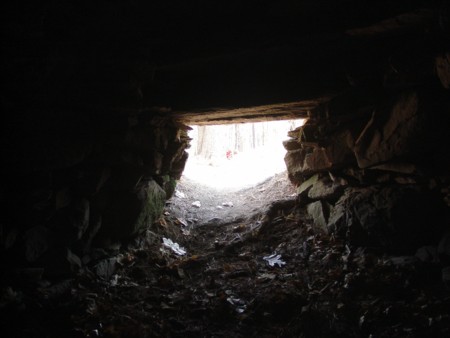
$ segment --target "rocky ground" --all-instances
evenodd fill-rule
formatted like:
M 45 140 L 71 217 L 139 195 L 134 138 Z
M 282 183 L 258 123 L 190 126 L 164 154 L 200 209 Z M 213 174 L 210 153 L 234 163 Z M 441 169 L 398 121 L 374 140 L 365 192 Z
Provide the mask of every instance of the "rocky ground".
M 295 195 L 295 188 L 287 179 L 287 173 L 283 172 L 274 175 L 252 187 L 240 189 L 234 188 L 215 188 L 198 182 L 183 176 L 179 182 L 174 196 L 168 201 L 166 210 L 170 215 L 175 217 L 175 222 L 179 222 L 189 228 L 193 227 L 202 226 L 206 224 L 214 224 L 218 226 L 227 223 L 240 222 L 252 217 L 261 217 L 273 201 L 288 199 L 293 199 Z
M 34 280 L 3 288 L 0 305 L 3 313 L 1 319 L 3 337 L 448 337 L 450 333 L 450 285 L 443 282 L 441 261 L 422 261 L 415 256 L 390 256 L 347 244 L 342 240 L 314 230 L 305 210 L 299 206 L 292 187 L 283 173 L 245 190 L 234 192 L 219 192 L 185 179 L 177 186 L 177 194 L 167 203 L 164 217 L 125 250 L 117 251 L 113 258 L 106 258 L 109 253 L 98 250 L 98 263 L 79 272 L 78 277 L 57 281 Z M 201 206 L 193 205 L 198 200 Z

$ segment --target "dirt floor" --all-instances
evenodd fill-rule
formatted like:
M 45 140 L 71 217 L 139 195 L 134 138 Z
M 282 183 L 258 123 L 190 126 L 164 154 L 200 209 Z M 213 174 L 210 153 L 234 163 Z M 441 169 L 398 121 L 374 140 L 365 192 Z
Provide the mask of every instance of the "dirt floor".
M 169 214 L 176 217 L 183 224 L 189 227 L 202 226 L 209 224 L 218 226 L 222 224 L 243 221 L 254 216 L 256 217 L 264 213 L 271 203 L 278 200 L 293 199 L 295 195 L 295 187 L 288 181 L 286 171 L 275 175 L 252 187 L 241 189 L 219 189 L 198 183 L 198 182 L 183 176 L 179 182 L 175 194 L 167 204 L 167 210 Z
M 167 204 L 165 215 L 143 236 L 125 250 L 118 251 L 113 260 L 99 256 L 98 263 L 80 272 L 77 278 L 45 283 L 34 289 L 11 289 L 4 291 L 1 304 L 7 315 L 1 317 L 3 328 L 8 328 L 8 337 L 386 337 L 450 337 L 450 286 L 442 283 L 439 266 L 427 265 L 410 257 L 392 257 L 349 246 L 334 237 L 314 232 L 301 208 L 297 208 L 293 191 L 283 172 L 251 188 L 235 192 L 218 192 L 183 179 L 177 187 L 178 193 Z M 191 205 L 200 200 L 200 207 Z M 228 202 L 234 206 L 224 206 Z

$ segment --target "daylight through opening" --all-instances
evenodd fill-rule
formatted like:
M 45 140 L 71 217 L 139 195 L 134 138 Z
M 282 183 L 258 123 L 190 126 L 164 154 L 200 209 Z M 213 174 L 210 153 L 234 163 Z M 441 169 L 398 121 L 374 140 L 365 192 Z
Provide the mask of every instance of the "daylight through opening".
M 270 121 L 222 125 L 192 126 L 189 136 L 192 138 L 189 156 L 183 175 L 188 178 L 201 184 L 219 189 L 238 189 L 255 185 L 272 176 L 285 170 L 284 156 L 286 152 L 283 146 L 282 142 L 287 139 L 287 132 L 303 125 L 305 119 Z

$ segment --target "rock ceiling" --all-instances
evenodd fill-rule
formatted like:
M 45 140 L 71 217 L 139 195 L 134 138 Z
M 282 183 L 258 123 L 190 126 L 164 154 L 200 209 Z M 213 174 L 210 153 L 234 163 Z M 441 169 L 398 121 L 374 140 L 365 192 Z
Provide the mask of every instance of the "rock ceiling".
M 240 121 L 304 117 L 320 104 L 355 88 L 377 88 L 386 86 L 385 75 L 389 69 L 408 76 L 408 68 L 422 67 L 424 73 L 434 72 L 434 57 L 439 44 L 435 40 L 437 35 L 448 30 L 448 8 L 436 1 L 357 1 L 353 0 L 253 1 L 174 1 L 170 2 L 126 1 L 104 1 L 90 2 L 55 1 L 44 4 L 22 1 L 15 2 L 4 10 L 4 77 L 9 85 L 3 95 L 5 104 L 70 110 L 135 111 L 151 110 L 170 114 L 185 123 L 206 124 Z M 416 62 L 417 55 L 428 64 Z

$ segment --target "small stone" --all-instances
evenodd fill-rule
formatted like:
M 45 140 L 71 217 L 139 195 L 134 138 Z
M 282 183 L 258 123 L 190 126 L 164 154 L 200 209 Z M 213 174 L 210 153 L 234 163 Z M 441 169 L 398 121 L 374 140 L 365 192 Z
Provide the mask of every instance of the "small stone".
M 233 207 L 233 203 L 231 201 L 229 202 L 224 202 L 223 201 L 222 206 L 229 207 Z
M 208 224 L 216 224 L 220 222 L 221 220 L 220 218 L 216 217 L 213 218 L 208 220 L 207 223 Z
M 185 194 L 182 192 L 178 190 L 175 191 L 175 196 L 178 198 L 186 198 Z
M 194 201 L 191 205 L 197 208 L 200 208 L 201 206 L 201 205 L 200 201 Z
M 110 258 L 104 259 L 99 262 L 93 267 L 93 271 L 94 271 L 96 275 L 104 279 L 108 279 L 114 274 L 116 267 L 117 258 L 114 257 Z
M 185 227 L 189 225 L 188 224 L 186 220 L 182 218 L 176 218 L 176 222 L 180 224 Z
M 186 254 L 186 250 L 177 243 L 174 242 L 170 239 L 168 239 L 163 237 L 163 246 L 171 249 L 176 254 L 181 256 Z
M 312 218 L 314 223 L 313 225 L 316 232 L 323 232 L 327 233 L 328 229 L 327 224 L 330 213 L 331 206 L 327 203 L 322 201 L 317 201 L 307 205 L 307 209 L 308 215 Z

